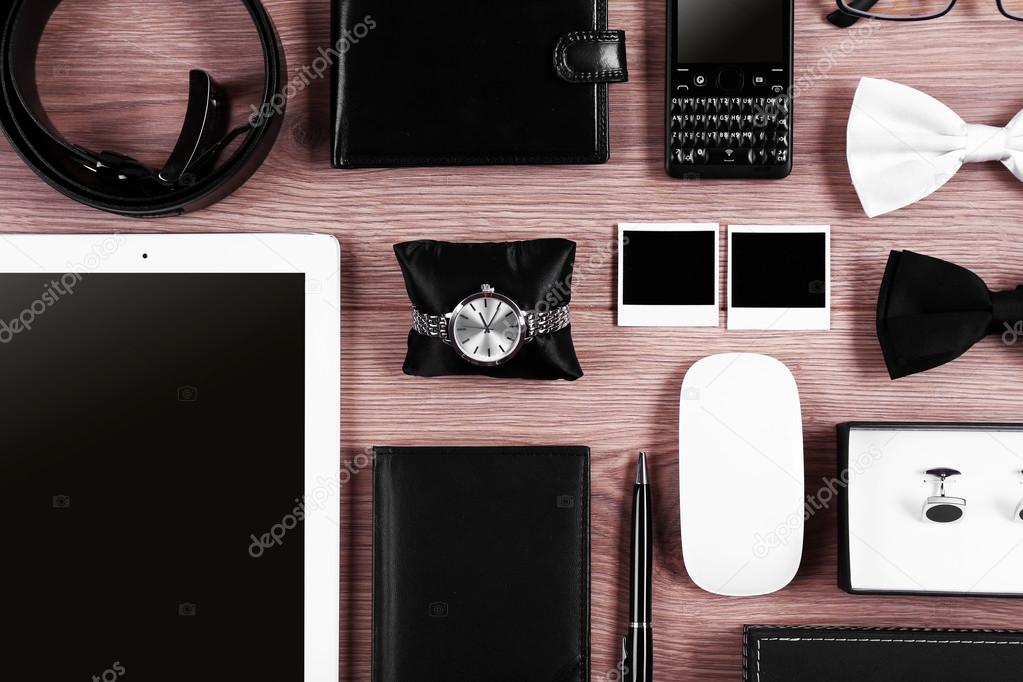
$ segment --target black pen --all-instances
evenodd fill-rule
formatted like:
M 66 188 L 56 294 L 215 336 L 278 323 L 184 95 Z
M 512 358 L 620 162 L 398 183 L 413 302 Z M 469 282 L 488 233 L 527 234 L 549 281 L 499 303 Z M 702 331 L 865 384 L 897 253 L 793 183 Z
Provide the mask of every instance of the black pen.
M 653 549 L 652 512 L 645 452 L 640 452 L 633 492 L 633 503 L 631 537 L 630 587 L 629 628 L 623 641 L 622 680 L 626 682 L 651 682 L 653 661 L 652 610 L 652 567 Z

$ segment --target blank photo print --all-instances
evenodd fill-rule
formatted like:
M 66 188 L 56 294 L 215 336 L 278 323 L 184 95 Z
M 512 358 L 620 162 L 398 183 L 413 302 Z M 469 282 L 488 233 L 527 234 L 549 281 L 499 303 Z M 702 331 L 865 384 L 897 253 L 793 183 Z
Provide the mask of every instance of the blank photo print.
M 620 224 L 619 229 L 619 288 L 618 325 L 623 326 L 697 326 L 716 327 L 719 323 L 719 226 L 715 224 Z
M 728 237 L 728 329 L 797 330 L 830 330 L 830 226 L 730 226 Z

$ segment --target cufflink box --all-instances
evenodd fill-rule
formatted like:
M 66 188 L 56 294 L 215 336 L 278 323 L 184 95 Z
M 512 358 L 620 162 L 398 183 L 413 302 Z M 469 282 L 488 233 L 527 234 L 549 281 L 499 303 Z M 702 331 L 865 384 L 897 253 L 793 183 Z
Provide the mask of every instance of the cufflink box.
M 1018 682 L 1023 674 L 1023 631 L 981 630 L 941 630 L 894 628 L 787 626 L 746 625 L 744 629 L 743 646 L 744 682 L 899 682 L 911 680 L 926 680 L 930 682 L 961 682 L 965 680 L 982 680 L 986 682 Z
M 1023 424 L 855 422 L 837 426 L 838 478 L 821 490 L 820 502 L 838 498 L 839 587 L 852 594 L 885 594 L 1023 597 L 1023 518 L 1019 517 L 1023 495 Z M 923 513 L 937 502 L 956 506 L 956 523 L 936 522 Z M 943 484 L 936 474 L 944 469 L 954 472 Z

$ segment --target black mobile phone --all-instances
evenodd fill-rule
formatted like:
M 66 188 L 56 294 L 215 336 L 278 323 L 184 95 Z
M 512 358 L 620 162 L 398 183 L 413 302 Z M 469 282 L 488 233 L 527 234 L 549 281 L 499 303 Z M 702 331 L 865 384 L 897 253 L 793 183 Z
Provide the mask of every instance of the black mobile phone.
M 794 0 L 667 0 L 668 34 L 667 62 L 666 169 L 669 175 L 680 178 L 784 178 L 792 169 Z

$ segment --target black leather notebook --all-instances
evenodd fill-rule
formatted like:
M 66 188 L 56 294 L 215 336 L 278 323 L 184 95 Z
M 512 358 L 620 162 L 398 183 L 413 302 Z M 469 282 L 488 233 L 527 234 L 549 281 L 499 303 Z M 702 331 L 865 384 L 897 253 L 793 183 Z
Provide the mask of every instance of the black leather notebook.
M 375 450 L 374 490 L 373 681 L 382 682 L 589 682 L 590 561 L 589 552 L 589 449 L 582 447 L 422 448 L 381 448 Z
M 921 681 L 934 682 L 961 682 L 976 680 L 987 682 L 1007 682 L 1020 680 L 1023 674 L 1023 631 L 933 630 L 901 628 L 776 626 L 746 626 L 744 633 L 744 682 L 893 682 Z
M 396 0 L 333 0 L 334 69 L 332 147 L 333 164 L 337 167 L 504 164 L 527 163 L 602 163 L 609 158 L 607 83 L 627 80 L 624 32 L 607 30 L 607 0 L 520 0 L 511 3 L 452 0 L 441 2 L 400 2 Z

